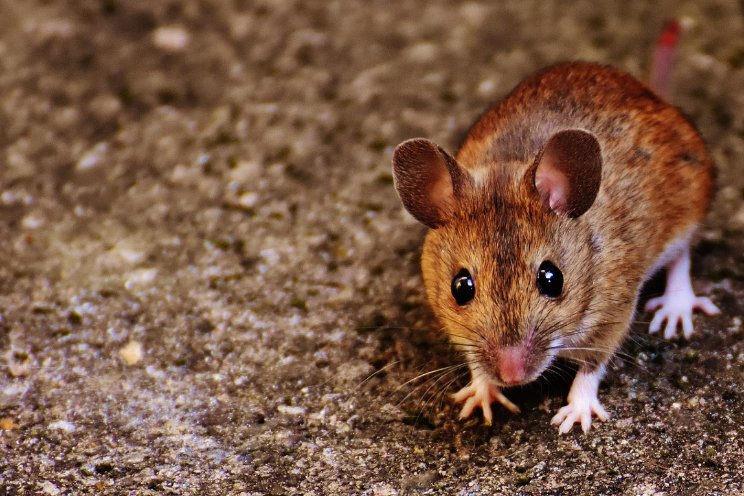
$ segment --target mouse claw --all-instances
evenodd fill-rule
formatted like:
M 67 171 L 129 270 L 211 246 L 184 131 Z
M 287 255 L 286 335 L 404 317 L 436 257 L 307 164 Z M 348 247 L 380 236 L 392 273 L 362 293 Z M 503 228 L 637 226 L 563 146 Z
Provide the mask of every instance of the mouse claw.
M 451 396 L 456 403 L 464 403 L 459 416 L 461 420 L 469 417 L 477 407 L 480 407 L 483 413 L 484 421 L 485 425 L 492 425 L 493 417 L 491 403 L 498 402 L 512 413 L 516 414 L 520 412 L 520 408 L 504 396 L 499 387 L 488 379 L 480 377 L 474 377 L 470 384 Z

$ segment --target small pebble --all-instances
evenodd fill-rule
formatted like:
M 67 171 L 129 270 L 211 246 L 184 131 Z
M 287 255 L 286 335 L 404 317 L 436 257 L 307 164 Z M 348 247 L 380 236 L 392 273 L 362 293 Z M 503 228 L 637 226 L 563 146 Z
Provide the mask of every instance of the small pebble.
M 136 364 L 142 360 L 143 356 L 143 347 L 141 343 L 133 340 L 128 342 L 126 346 L 125 346 L 119 350 L 119 356 L 123 362 L 130 366 Z
M 254 192 L 246 192 L 241 195 L 238 200 L 240 207 L 248 209 L 255 207 L 258 202 L 258 194 Z
M 303 415 L 306 413 L 306 409 L 302 407 L 296 406 L 280 405 L 276 408 L 280 413 L 288 415 Z
M 163 26 L 155 30 L 152 35 L 155 46 L 165 51 L 175 52 L 183 50 L 188 44 L 190 40 L 190 35 L 184 28 L 177 26 Z
M 29 230 L 36 230 L 44 225 L 46 220 L 42 214 L 37 212 L 31 212 L 23 217 L 21 221 L 21 225 L 24 229 Z
M 76 165 L 76 170 L 81 171 L 86 171 L 94 168 L 100 165 L 109 148 L 109 144 L 102 142 L 97 144 L 82 156 L 78 161 Z
M 64 420 L 59 420 L 51 423 L 48 427 L 53 430 L 59 430 L 71 433 L 76 431 L 75 425 L 68 421 Z
M 56 495 L 61 494 L 61 490 L 53 483 L 49 481 L 45 481 L 45 482 L 41 484 L 41 488 L 44 493 L 44 494 L 51 495 Z
M 141 269 L 133 271 L 130 276 L 125 282 L 125 286 L 127 289 L 131 289 L 135 286 L 140 285 L 146 285 L 154 281 L 158 274 L 158 269 L 152 268 L 147 269 Z

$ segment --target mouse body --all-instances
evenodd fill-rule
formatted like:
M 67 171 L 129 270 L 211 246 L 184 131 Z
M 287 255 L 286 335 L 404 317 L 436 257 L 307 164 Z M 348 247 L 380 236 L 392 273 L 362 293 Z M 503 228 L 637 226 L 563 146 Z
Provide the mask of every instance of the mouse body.
M 479 406 L 488 425 L 492 420 L 491 404 L 496 401 L 514 413 L 519 410 L 503 393 L 502 388 L 529 383 L 546 371 L 559 356 L 579 364 L 565 405 L 551 420 L 563 434 L 579 422 L 584 432 L 590 428 L 593 415 L 605 421 L 609 416 L 596 395 L 607 364 L 629 331 L 642 284 L 663 267 L 669 271 L 664 295 L 649 301 L 646 309 L 657 310 L 649 328 L 672 339 L 680 326 L 686 338 L 693 332 L 691 316 L 695 308 L 710 314 L 719 312 L 710 299 L 694 295 L 690 280 L 690 243 L 710 204 L 713 189 L 714 165 L 697 130 L 680 111 L 627 73 L 596 63 L 571 62 L 553 65 L 529 77 L 475 121 L 454 158 L 431 141 L 419 138 L 400 143 L 393 154 L 393 182 L 405 208 L 429 229 L 424 242 L 421 265 L 428 302 L 452 343 L 461 351 L 471 370 L 471 382 L 452 397 L 463 404 L 461 418 L 468 417 Z

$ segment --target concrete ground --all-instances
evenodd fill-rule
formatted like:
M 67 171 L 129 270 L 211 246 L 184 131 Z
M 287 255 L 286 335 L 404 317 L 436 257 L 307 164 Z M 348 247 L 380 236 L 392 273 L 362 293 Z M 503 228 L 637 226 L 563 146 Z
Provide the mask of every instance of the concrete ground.
M 744 494 L 744 393 L 744 173 L 744 47 L 742 6 L 739 1 L 417 1 L 202 0 L 193 2 L 132 0 L 0 0 L 0 495 L 73 494 L 402 494 Z M 554 61 L 577 58 L 610 63 L 643 77 L 659 26 L 672 15 L 685 27 L 673 80 L 673 99 L 703 131 L 719 168 L 717 199 L 693 255 L 696 288 L 721 306 L 721 316 L 694 320 L 698 331 L 688 343 L 649 337 L 639 321 L 599 391 L 613 418 L 585 435 L 576 430 L 560 437 L 548 421 L 564 400 L 571 374 L 508 393 L 524 412 L 516 417 L 498 409 L 493 427 L 482 426 L 478 417 L 461 422 L 447 396 L 468 378 L 426 373 L 461 360 L 445 343 L 424 301 L 417 260 L 424 231 L 402 209 L 391 184 L 390 161 L 393 145 L 407 138 L 425 135 L 452 150 L 473 119 L 527 74 Z

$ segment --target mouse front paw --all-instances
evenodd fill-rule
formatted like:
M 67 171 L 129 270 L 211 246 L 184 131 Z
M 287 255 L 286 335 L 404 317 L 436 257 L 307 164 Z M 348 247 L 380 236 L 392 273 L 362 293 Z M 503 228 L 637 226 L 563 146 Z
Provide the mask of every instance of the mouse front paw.
M 596 415 L 599 420 L 604 421 L 609 419 L 609 414 L 595 396 L 593 399 L 577 401 L 572 401 L 567 405 L 559 409 L 555 416 L 551 420 L 551 425 L 559 425 L 559 434 L 563 434 L 569 432 L 575 423 L 580 423 L 583 432 L 589 432 L 592 422 L 592 414 Z
M 470 416 L 476 407 L 480 407 L 483 413 L 484 421 L 485 425 L 491 425 L 493 417 L 491 407 L 491 403 L 498 402 L 514 414 L 520 413 L 520 409 L 515 404 L 505 397 L 497 385 L 487 378 L 479 377 L 474 377 L 469 385 L 463 388 L 451 396 L 456 403 L 464 403 L 459 418 L 464 419 Z
M 573 382 L 567 399 L 569 403 L 560 409 L 551 420 L 551 425 L 559 425 L 559 435 L 569 432 L 575 423 L 579 422 L 583 431 L 588 433 L 592 422 L 592 415 L 596 415 L 599 420 L 604 421 L 608 420 L 610 416 L 600 402 L 597 395 L 599 382 L 604 373 L 604 365 L 593 371 L 579 370 Z
M 666 321 L 664 332 L 664 339 L 671 339 L 676 335 L 678 324 L 682 324 L 683 338 L 687 339 L 693 334 L 692 312 L 697 309 L 710 316 L 721 312 L 714 303 L 707 297 L 698 297 L 691 291 L 682 291 L 675 294 L 666 293 L 660 297 L 650 299 L 645 306 L 645 311 L 656 311 L 649 327 L 649 334 L 657 333 L 661 329 L 662 323 Z

